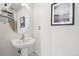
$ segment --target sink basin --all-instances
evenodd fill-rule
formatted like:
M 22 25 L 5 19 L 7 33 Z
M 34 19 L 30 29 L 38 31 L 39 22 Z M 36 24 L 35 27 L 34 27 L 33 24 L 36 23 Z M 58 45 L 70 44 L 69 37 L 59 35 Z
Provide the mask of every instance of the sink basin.
M 36 39 L 29 37 L 27 37 L 22 40 L 17 39 L 11 40 L 12 45 L 17 48 L 22 48 L 20 49 L 25 48 L 26 48 L 30 47 L 34 44 L 35 40 Z

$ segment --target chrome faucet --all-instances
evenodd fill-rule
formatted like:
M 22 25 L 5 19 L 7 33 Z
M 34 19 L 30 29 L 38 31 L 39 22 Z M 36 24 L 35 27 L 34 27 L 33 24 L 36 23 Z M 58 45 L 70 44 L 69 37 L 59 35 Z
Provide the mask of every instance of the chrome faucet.
M 24 43 L 24 34 L 22 34 L 22 38 L 19 40 L 23 40 Z

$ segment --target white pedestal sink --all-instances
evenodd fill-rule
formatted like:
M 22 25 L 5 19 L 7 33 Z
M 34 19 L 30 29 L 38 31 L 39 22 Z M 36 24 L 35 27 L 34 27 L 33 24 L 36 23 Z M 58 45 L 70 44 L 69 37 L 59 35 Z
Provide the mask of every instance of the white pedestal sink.
M 28 55 L 28 48 L 32 46 L 34 44 L 35 40 L 36 39 L 29 37 L 24 38 L 23 40 L 21 39 L 22 40 L 17 39 L 11 40 L 12 45 L 16 48 L 21 49 L 22 53 L 21 54 L 22 56 L 27 55 Z

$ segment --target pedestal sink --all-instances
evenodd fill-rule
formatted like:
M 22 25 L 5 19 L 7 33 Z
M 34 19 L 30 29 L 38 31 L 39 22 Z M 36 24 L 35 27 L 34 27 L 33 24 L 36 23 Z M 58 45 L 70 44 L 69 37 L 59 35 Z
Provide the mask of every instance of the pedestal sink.
M 34 44 L 35 40 L 36 39 L 29 37 L 27 37 L 23 39 L 17 39 L 11 40 L 12 45 L 16 48 L 22 49 L 21 50 L 23 53 L 20 55 L 28 55 L 28 48 L 32 46 Z

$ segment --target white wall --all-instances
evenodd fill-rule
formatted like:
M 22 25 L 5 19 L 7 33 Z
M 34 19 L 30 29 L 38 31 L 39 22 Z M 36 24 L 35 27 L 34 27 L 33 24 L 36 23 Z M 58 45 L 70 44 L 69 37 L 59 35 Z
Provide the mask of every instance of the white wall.
M 75 19 L 75 24 L 70 26 L 55 26 L 51 27 L 52 31 L 52 55 L 69 55 L 67 56 L 72 55 L 78 55 L 79 57 L 79 11 L 78 13 L 79 8 L 79 4 L 75 4 L 75 17 L 74 15 Z
M 40 12 L 40 10 L 38 6 L 38 4 L 33 4 L 33 20 L 34 30 L 33 35 L 36 40 L 34 47 L 34 49 L 38 56 L 39 54 L 40 56 L 40 30 L 38 28 L 40 25 L 40 16 L 39 18 L 40 14 L 39 10 Z
M 41 28 L 40 33 L 38 33 L 38 31 L 35 33 L 38 34 L 40 34 L 40 39 L 37 40 L 40 40 L 40 47 L 39 45 L 40 49 L 40 53 L 41 51 L 40 55 L 44 55 L 42 56 L 46 55 L 61 56 L 59 55 L 64 56 L 76 55 L 77 56 L 78 55 L 79 57 L 79 11 L 78 13 L 79 9 L 79 4 L 75 4 L 75 24 L 74 25 L 60 26 L 51 26 L 51 4 L 47 4 L 47 3 L 42 4 L 38 3 L 40 4 L 34 4 L 35 8 L 35 14 L 38 14 L 34 16 L 35 18 L 33 19 L 37 19 L 34 21 L 38 22 L 36 21 L 40 20 L 40 26 Z M 36 35 L 35 35 L 36 37 L 38 36 Z M 36 25 L 35 28 L 37 27 Z M 36 29 L 35 30 L 36 32 Z M 38 51 L 38 48 L 37 49 Z
M 17 51 L 18 51 L 16 48 L 15 49 L 11 43 L 11 40 L 14 39 L 16 39 L 18 37 L 16 33 L 14 32 L 13 31 L 10 27 L 9 23 L 6 23 L 0 22 L 0 56 L 14 56 L 18 55 Z M 6 18 L 3 19 L 8 20 Z M 1 17 L 0 19 L 1 21 Z
M 34 23 L 34 35 L 37 39 L 36 47 L 34 48 L 36 48 L 35 51 L 36 51 L 38 55 L 39 55 L 43 56 L 48 55 L 46 56 L 51 55 L 51 36 L 50 32 L 51 34 L 50 29 L 50 4 L 42 3 L 37 3 L 39 4 L 34 4 L 33 11 L 33 15 L 34 19 L 33 17 Z M 38 30 L 38 26 L 40 26 L 40 30 Z

